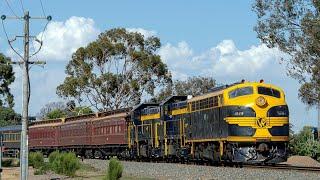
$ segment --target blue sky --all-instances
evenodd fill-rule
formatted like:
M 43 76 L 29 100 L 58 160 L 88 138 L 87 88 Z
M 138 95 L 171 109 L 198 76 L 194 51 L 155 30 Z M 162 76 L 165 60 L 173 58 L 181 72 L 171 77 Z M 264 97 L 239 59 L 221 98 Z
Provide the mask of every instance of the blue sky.
M 60 100 L 55 94 L 55 87 L 64 80 L 64 68 L 69 59 L 72 52 L 80 46 L 84 46 L 95 38 L 101 32 L 114 27 L 124 27 L 134 31 L 142 32 L 145 36 L 152 35 L 159 36 L 163 45 L 159 53 L 172 71 L 175 79 L 183 79 L 189 76 L 196 75 L 212 76 L 222 83 L 231 83 L 244 78 L 250 81 L 257 81 L 262 78 L 266 81 L 284 88 L 287 94 L 287 99 L 291 114 L 291 122 L 295 125 L 295 129 L 299 129 L 304 125 L 316 125 L 316 112 L 313 108 L 309 110 L 297 99 L 298 82 L 286 76 L 284 66 L 279 65 L 279 58 L 284 55 L 276 49 L 269 49 L 260 43 L 253 29 L 257 19 L 251 9 L 252 1 L 234 1 L 228 0 L 212 1 L 206 0 L 200 1 L 149 1 L 145 0 L 135 1 L 77 1 L 73 0 L 65 1 L 59 0 L 51 1 L 43 0 L 45 13 L 53 16 L 53 20 L 46 31 L 43 51 L 35 59 L 46 60 L 48 64 L 43 68 L 39 67 L 32 67 L 32 95 L 30 105 L 30 115 L 36 114 L 45 103 Z M 21 80 L 20 69 L 16 67 L 17 80 L 12 87 L 16 102 L 15 110 L 21 111 Z M 43 15 L 39 1 L 23 1 L 25 9 L 30 10 L 30 16 L 36 16 Z M 10 37 L 16 34 L 22 33 L 22 22 L 16 22 L 9 20 L 5 24 Z M 0 52 L 17 59 L 7 45 L 3 30 L 0 34 Z M 38 35 L 42 30 L 45 21 L 33 20 L 31 26 L 31 34 Z M 23 14 L 18 0 L 8 0 L 14 12 L 19 15 Z M 13 15 L 4 1 L 0 1 L 0 14 Z M 20 50 L 22 42 L 17 42 L 16 47 Z

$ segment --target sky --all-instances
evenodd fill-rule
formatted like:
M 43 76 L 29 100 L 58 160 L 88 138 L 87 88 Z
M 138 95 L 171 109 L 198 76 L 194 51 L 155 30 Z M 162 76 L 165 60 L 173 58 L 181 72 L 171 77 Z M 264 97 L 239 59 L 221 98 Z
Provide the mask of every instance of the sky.
M 0 4 L 0 13 L 9 16 L 22 16 L 23 10 L 30 10 L 30 17 L 52 16 L 53 20 L 49 23 L 43 36 L 44 44 L 39 54 L 33 56 L 32 60 L 43 60 L 48 63 L 43 67 L 33 66 L 31 70 L 31 87 L 30 115 L 36 115 L 45 104 L 62 100 L 56 94 L 56 87 L 63 82 L 65 75 L 65 67 L 75 50 L 95 40 L 100 33 L 112 28 L 123 27 L 130 31 L 137 31 L 146 36 L 158 36 L 161 40 L 162 46 L 158 52 L 164 62 L 168 65 L 174 79 L 185 79 L 192 76 L 210 76 L 216 79 L 218 83 L 228 84 L 245 79 L 249 81 L 258 81 L 263 78 L 266 82 L 282 87 L 285 91 L 290 113 L 290 121 L 294 126 L 294 130 L 299 130 L 305 125 L 317 126 L 317 115 L 315 109 L 307 107 L 299 101 L 298 96 L 299 82 L 287 76 L 284 63 L 280 64 L 280 58 L 286 56 L 277 49 L 270 49 L 261 43 L 253 29 L 257 21 L 257 17 L 251 8 L 253 1 L 210 0 L 192 1 L 174 0 L 152 1 L 148 0 L 132 1 L 127 0 L 107 1 L 96 0 L 84 1 L 68 0 L 42 1 L 44 12 L 41 7 L 41 1 L 23 1 L 23 8 L 19 0 L 8 0 L 11 10 L 4 0 Z M 14 69 L 16 74 L 16 81 L 10 86 L 15 97 L 15 110 L 20 113 L 22 105 L 21 86 L 21 70 L 17 65 Z M 23 34 L 23 21 L 7 19 L 3 22 L 9 38 Z M 47 20 L 33 19 L 30 24 L 30 33 L 40 39 Z M 3 29 L 0 33 L 0 51 L 14 60 L 19 60 L 18 56 L 14 54 L 8 45 Z M 14 46 L 20 53 L 22 48 L 22 39 L 14 41 Z M 34 41 L 30 48 L 33 52 L 39 45 Z

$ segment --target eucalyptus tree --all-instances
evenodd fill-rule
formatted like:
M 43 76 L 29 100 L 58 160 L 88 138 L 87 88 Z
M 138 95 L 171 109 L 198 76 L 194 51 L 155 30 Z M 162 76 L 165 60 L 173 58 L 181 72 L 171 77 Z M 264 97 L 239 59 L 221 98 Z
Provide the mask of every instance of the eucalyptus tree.
M 256 13 L 258 17 L 258 21 L 256 27 L 254 28 L 258 35 L 258 38 L 269 47 L 277 47 L 287 55 L 284 59 L 286 62 L 289 75 L 299 80 L 301 84 L 301 87 L 299 91 L 299 96 L 303 102 L 311 106 L 319 105 L 320 97 L 320 18 L 319 14 L 320 10 L 320 1 L 316 0 L 256 0 L 253 5 L 253 9 Z
M 14 82 L 15 78 L 13 70 L 11 63 L 11 59 L 0 53 L 0 107 L 4 107 L 13 108 L 14 104 L 14 98 L 10 91 L 10 87 L 9 86 Z
M 169 84 L 158 92 L 155 97 L 151 98 L 150 101 L 155 102 L 160 102 L 172 95 L 189 95 L 196 96 L 204 94 L 210 92 L 216 85 L 216 81 L 214 78 L 210 77 L 195 76 L 193 77 L 189 77 L 188 79 L 184 80 L 176 80 L 172 83 Z
M 115 109 L 132 106 L 140 103 L 141 99 L 143 95 L 153 95 L 156 88 L 171 82 L 171 76 L 166 65 L 162 61 L 157 52 L 161 45 L 159 38 L 153 36 L 147 38 L 137 32 L 129 32 L 123 28 L 115 28 L 101 33 L 96 40 L 84 47 L 79 48 L 73 55 L 66 67 L 66 71 L 67 75 L 63 83 L 57 87 L 57 94 L 61 97 L 68 99 L 76 100 L 80 104 L 84 102 L 88 103 L 97 110 L 106 110 Z

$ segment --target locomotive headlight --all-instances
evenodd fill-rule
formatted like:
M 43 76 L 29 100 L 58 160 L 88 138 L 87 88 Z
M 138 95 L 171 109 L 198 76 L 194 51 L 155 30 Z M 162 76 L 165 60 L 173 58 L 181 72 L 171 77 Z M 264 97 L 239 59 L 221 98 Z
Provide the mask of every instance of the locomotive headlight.
M 277 106 L 271 107 L 268 111 L 267 115 L 270 117 L 289 117 L 289 113 L 288 106 L 286 105 L 280 105 L 282 106 Z
M 276 111 L 278 116 L 286 116 L 286 112 L 284 111 L 283 111 L 280 110 Z
M 267 105 L 267 101 L 263 96 L 259 96 L 256 100 L 256 102 L 257 106 L 262 107 L 266 105 Z
M 227 108 L 227 117 L 255 117 L 255 112 L 251 107 L 239 106 L 230 106 L 228 107 Z

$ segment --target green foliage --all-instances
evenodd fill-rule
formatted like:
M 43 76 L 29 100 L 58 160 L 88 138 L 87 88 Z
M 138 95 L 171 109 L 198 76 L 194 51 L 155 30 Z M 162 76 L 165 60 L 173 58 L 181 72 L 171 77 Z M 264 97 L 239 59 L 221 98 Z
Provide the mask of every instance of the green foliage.
M 14 98 L 12 94 L 10 93 L 10 89 L 9 87 L 11 83 L 13 83 L 15 79 L 13 69 L 11 63 L 11 59 L 5 56 L 1 53 L 0 54 L 0 97 L 0 107 L 8 107 L 11 109 L 13 108 L 14 104 Z
M 168 97 L 172 95 L 191 95 L 196 96 L 201 95 L 207 93 L 213 88 L 215 87 L 216 83 L 216 82 L 213 78 L 209 77 L 203 77 L 199 76 L 197 77 L 190 77 L 186 80 L 177 80 L 170 84 L 166 87 L 161 90 L 160 91 L 151 101 L 156 102 L 160 102 L 164 100 Z
M 48 119 L 53 119 L 62 118 L 66 116 L 66 114 L 63 110 L 57 109 L 56 109 L 52 111 L 47 114 L 46 117 Z
M 40 152 L 32 152 L 30 153 L 29 154 L 29 166 L 33 166 L 34 168 L 39 169 L 43 166 L 44 166 L 45 162 L 44 164 L 44 158 L 42 153 Z
M 43 166 L 41 166 L 38 170 L 37 168 L 34 172 L 34 175 L 41 175 L 46 173 L 49 169 L 49 167 L 47 163 L 44 163 Z
M 320 43 L 320 17 L 319 15 L 320 5 L 319 1 L 311 0 L 257 0 L 253 5 L 253 9 L 256 13 L 258 17 L 258 21 L 255 30 L 258 34 L 258 38 L 269 47 L 275 47 L 286 53 L 287 57 L 284 58 L 287 62 L 288 71 L 291 76 L 299 80 L 302 84 L 302 85 L 299 91 L 299 96 L 303 103 L 312 106 L 319 104 L 320 94 Z
M 11 108 L 4 107 L 0 107 L 0 127 L 9 125 L 13 125 L 18 124 L 18 123 L 20 120 L 21 119 L 18 114 L 16 114 L 14 110 Z
M 18 167 L 19 165 L 19 159 L 16 159 L 10 158 L 8 159 L 3 159 L 2 162 L 2 166 L 5 167 Z
M 68 117 L 82 115 L 93 113 L 92 109 L 90 107 L 82 106 L 84 107 L 80 106 L 76 107 L 76 105 L 74 101 L 70 101 L 65 104 L 64 102 L 51 102 L 42 107 L 39 113 L 37 114 L 38 118 L 43 119 L 54 119 Z
M 40 111 L 37 115 L 38 118 L 41 119 L 52 119 L 64 117 L 66 113 L 66 106 L 64 102 L 50 102 L 46 104 L 40 109 Z
M 63 174 L 68 176 L 73 177 L 75 176 L 75 172 L 80 168 L 80 164 L 79 160 L 74 153 L 68 152 L 70 153 L 60 153 L 56 151 L 49 155 L 49 164 L 51 169 L 55 172 L 59 174 Z
M 121 178 L 122 177 L 123 167 L 121 163 L 121 162 L 114 158 L 112 158 L 109 162 L 108 170 L 107 171 L 107 175 L 105 179 L 110 180 L 117 180 Z
M 60 152 L 59 151 L 55 151 L 51 153 L 50 153 L 48 158 L 49 160 L 49 164 L 52 164 L 56 158 L 60 155 Z
M 290 140 L 290 147 L 293 154 L 296 155 L 308 156 L 311 157 L 315 159 L 319 159 L 320 157 L 320 142 L 314 139 L 312 132 L 312 127 L 306 126 L 297 134 L 292 136 L 294 137 Z
M 5 167 L 11 167 L 12 165 L 13 160 L 11 159 L 4 159 L 6 160 L 2 160 L 2 166 Z
M 141 99 L 142 94 L 153 95 L 155 88 L 171 82 L 171 76 L 166 65 L 162 62 L 160 57 L 157 53 L 161 45 L 158 37 L 145 37 L 141 34 L 136 32 L 130 32 L 123 28 L 116 28 L 107 31 L 100 34 L 97 40 L 91 42 L 88 46 L 79 48 L 73 55 L 72 58 L 66 67 L 67 76 L 62 84 L 57 87 L 57 94 L 61 97 L 69 99 L 74 99 L 80 103 L 85 100 L 90 103 L 90 105 L 98 110 L 108 110 L 121 108 L 139 104 Z
M 93 113 L 93 110 L 89 107 L 76 107 L 73 112 L 73 113 L 75 116 L 79 115 L 83 115 Z

